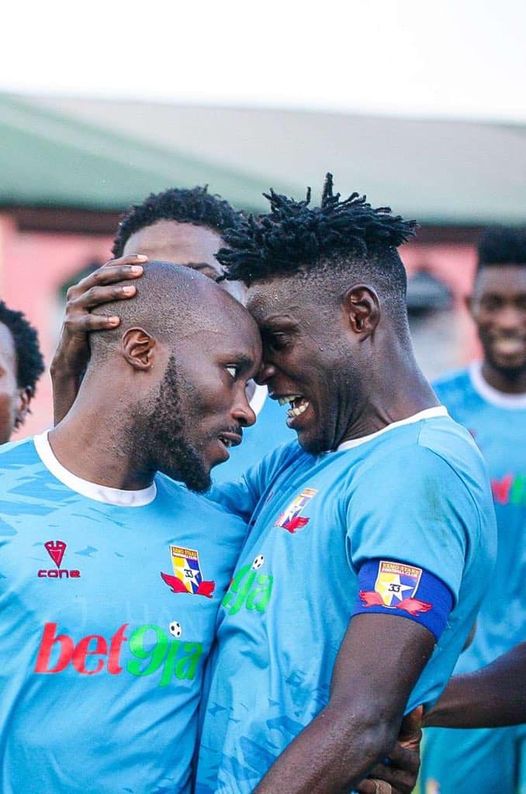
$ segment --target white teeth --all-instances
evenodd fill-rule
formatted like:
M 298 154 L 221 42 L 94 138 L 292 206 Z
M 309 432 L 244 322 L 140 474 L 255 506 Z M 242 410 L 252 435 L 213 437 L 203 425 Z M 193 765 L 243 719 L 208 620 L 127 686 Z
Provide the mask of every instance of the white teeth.
M 309 406 L 309 401 L 307 401 L 302 403 L 299 407 L 292 407 L 288 412 L 289 416 L 299 416 L 305 412 Z
M 292 403 L 294 400 L 298 399 L 302 396 L 301 395 L 297 395 L 291 394 L 292 395 L 287 395 L 283 397 L 278 398 L 278 402 L 280 406 L 282 406 L 288 403 Z
M 220 441 L 228 448 L 229 448 L 232 446 L 233 442 L 229 439 L 223 438 L 225 437 L 220 437 Z

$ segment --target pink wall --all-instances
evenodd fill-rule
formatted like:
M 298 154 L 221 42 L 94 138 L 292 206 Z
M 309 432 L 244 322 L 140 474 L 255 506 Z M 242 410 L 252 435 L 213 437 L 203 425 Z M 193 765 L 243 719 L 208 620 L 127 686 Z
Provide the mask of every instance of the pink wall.
M 46 363 L 48 368 L 56 345 L 61 316 L 59 291 L 62 284 L 92 260 L 106 260 L 110 255 L 111 239 L 106 236 L 19 231 L 8 212 L 0 214 L 0 295 L 11 308 L 22 310 L 38 330 Z M 476 355 L 477 347 L 472 326 L 463 307 L 463 298 L 469 291 L 475 264 L 475 249 L 467 244 L 414 244 L 404 246 L 402 256 L 410 274 L 418 270 L 425 269 L 442 279 L 451 289 L 455 298 L 456 309 L 455 322 L 460 323 L 462 348 L 460 356 L 464 361 Z M 40 381 L 32 415 L 23 430 L 24 434 L 34 433 L 50 425 L 52 420 L 50 379 L 47 371 Z
M 8 214 L 0 214 L 0 295 L 10 308 L 22 310 L 39 332 L 41 346 L 48 368 L 56 345 L 60 310 L 59 291 L 62 284 L 91 260 L 109 258 L 111 239 L 105 236 L 62 234 L 43 232 L 19 232 Z M 28 420 L 22 431 L 25 436 L 47 427 L 52 421 L 51 396 L 51 383 L 47 370 L 39 382 L 36 399 L 33 404 L 33 414 Z

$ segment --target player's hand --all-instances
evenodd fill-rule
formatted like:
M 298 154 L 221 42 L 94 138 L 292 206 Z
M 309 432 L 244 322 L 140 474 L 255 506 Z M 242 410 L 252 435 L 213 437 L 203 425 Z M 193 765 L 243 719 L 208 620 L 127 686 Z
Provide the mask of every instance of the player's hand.
M 69 409 L 77 393 L 80 381 L 88 363 L 90 354 L 88 334 L 92 331 L 116 328 L 120 322 L 119 316 L 108 317 L 92 314 L 91 310 L 102 304 L 117 300 L 124 300 L 134 296 L 137 288 L 132 284 L 123 286 L 120 282 L 140 277 L 143 272 L 143 265 L 148 259 L 143 255 L 131 255 L 110 261 L 68 289 L 66 310 L 58 347 L 51 365 L 51 373 L 54 390 L 55 421 L 59 421 Z
M 355 790 L 360 794 L 410 794 L 416 786 L 420 764 L 420 743 L 422 735 L 421 727 L 423 716 L 423 707 L 419 706 L 403 719 L 397 743 L 389 756 L 389 765 L 379 764 L 371 772 L 369 778 L 361 782 Z

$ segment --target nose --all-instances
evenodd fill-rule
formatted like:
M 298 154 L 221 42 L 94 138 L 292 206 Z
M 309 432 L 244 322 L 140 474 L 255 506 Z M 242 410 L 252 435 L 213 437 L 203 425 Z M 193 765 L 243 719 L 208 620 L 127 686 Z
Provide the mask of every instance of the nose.
M 249 427 L 255 424 L 256 420 L 256 416 L 255 413 L 251 407 L 244 388 L 240 392 L 236 400 L 232 413 L 235 420 L 243 427 Z
M 260 369 L 254 379 L 258 385 L 266 385 L 270 379 L 274 376 L 276 371 L 274 365 L 264 359 L 262 362 Z
M 505 305 L 498 314 L 496 321 L 497 326 L 502 330 L 507 331 L 512 331 L 524 325 L 525 313 L 520 311 L 517 307 L 510 305 Z

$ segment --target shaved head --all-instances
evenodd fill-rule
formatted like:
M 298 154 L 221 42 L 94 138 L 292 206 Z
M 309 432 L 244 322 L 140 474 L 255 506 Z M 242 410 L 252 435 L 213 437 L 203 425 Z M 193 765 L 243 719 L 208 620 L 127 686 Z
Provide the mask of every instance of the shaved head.
M 181 340 L 190 335 L 200 332 L 221 333 L 226 324 L 253 323 L 248 313 L 239 302 L 218 286 L 209 278 L 190 268 L 160 261 L 153 261 L 144 265 L 144 274 L 136 283 L 137 293 L 133 300 L 112 302 L 96 308 L 95 313 L 109 316 L 118 315 L 122 321 L 116 329 L 92 333 L 91 338 L 92 360 L 95 364 L 116 351 L 123 335 L 130 328 L 141 327 L 155 339 L 168 344 Z M 122 282 L 122 286 L 127 286 L 130 282 Z

